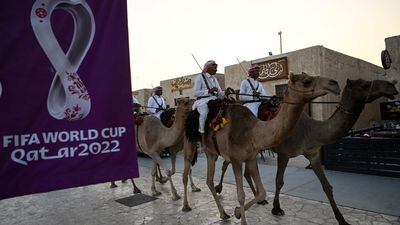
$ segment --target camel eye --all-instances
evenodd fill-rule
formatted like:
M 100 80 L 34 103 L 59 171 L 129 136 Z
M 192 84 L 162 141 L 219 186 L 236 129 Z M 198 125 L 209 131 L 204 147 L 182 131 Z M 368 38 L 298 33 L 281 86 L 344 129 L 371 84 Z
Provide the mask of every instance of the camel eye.
M 313 81 L 309 79 L 305 79 L 301 82 L 305 85 L 303 86 L 309 86 L 312 82 Z

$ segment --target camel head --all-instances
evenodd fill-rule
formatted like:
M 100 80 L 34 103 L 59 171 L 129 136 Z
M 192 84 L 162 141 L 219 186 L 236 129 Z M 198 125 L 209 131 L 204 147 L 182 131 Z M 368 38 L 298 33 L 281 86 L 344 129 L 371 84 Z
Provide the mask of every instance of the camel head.
M 390 99 L 394 99 L 394 96 L 398 94 L 398 92 L 395 87 L 396 82 L 390 82 L 383 80 L 378 80 L 368 81 L 361 79 L 355 80 L 351 80 L 347 79 L 346 86 L 344 92 L 351 92 L 351 98 L 356 101 L 364 103 L 369 103 L 381 97 L 385 97 Z
M 180 110 L 185 114 L 189 114 L 192 110 L 192 106 L 195 100 L 193 99 L 184 98 L 180 98 L 178 99 L 177 100 L 177 111 Z
M 337 81 L 328 78 L 317 76 L 311 76 L 303 72 L 302 74 L 294 74 L 290 71 L 289 76 L 288 91 L 292 93 L 292 96 L 296 96 L 299 101 L 310 102 L 314 99 L 321 96 L 331 93 L 338 95 L 340 94 L 340 88 Z

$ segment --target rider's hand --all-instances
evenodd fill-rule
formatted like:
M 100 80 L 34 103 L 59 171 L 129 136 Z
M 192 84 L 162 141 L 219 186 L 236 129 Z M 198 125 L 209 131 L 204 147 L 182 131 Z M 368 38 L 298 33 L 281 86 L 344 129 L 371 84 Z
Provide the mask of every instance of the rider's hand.
M 210 93 L 214 94 L 218 92 L 218 89 L 216 87 L 212 87 L 209 91 L 209 93 Z
M 253 96 L 258 97 L 260 97 L 260 93 L 256 91 L 253 91 Z

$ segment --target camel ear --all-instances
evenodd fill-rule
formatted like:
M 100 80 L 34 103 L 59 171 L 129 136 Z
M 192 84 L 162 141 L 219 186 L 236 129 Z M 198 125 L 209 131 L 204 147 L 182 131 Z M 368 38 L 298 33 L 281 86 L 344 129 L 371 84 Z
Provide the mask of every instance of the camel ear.
M 295 82 L 296 80 L 294 73 L 291 71 L 290 70 L 288 77 L 289 81 L 291 82 Z
M 352 83 L 347 77 L 346 84 L 349 88 L 352 88 Z

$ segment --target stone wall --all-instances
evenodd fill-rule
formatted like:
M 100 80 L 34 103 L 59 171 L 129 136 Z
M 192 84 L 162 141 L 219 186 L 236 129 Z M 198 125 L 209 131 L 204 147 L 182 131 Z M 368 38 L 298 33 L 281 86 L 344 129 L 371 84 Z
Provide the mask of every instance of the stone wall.
M 400 36 L 394 36 L 385 39 L 386 50 L 388 51 L 392 61 L 390 68 L 385 71 L 387 79 L 391 81 L 393 80 L 397 80 L 398 82 L 396 85 L 397 90 L 400 91 Z M 396 100 L 400 100 L 400 95 L 396 95 Z
M 138 89 L 140 90 L 133 91 L 132 94 L 135 98 L 137 98 L 141 105 L 143 106 L 147 106 L 147 104 L 148 100 L 152 93 L 152 89 Z

